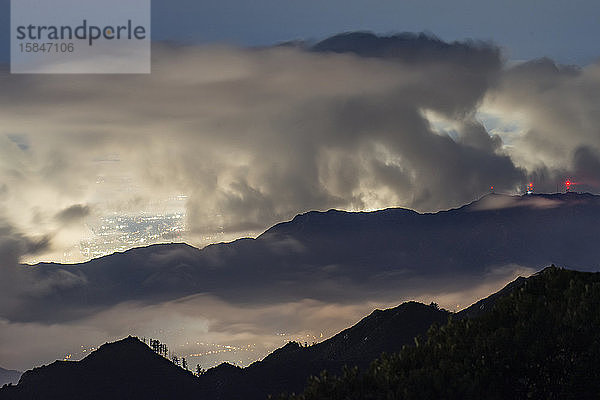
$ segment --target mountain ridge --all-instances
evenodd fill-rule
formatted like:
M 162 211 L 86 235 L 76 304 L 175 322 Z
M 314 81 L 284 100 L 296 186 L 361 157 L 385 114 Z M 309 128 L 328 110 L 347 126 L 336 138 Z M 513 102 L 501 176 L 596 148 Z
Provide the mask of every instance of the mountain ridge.
M 348 211 L 336 209 L 331 209 L 324 211 L 313 210 L 297 214 L 290 220 L 277 223 L 267 229 L 255 238 L 249 237 L 243 237 L 229 241 L 212 243 L 200 248 L 185 242 L 158 243 L 145 246 L 140 246 L 102 256 L 83 262 L 66 264 L 55 262 L 40 262 L 33 264 L 22 264 L 30 267 L 45 266 L 55 266 L 86 265 L 97 260 L 102 260 L 115 255 L 128 255 L 151 250 L 159 250 L 170 247 L 186 250 L 200 251 L 213 246 L 231 245 L 238 242 L 253 241 L 273 233 L 278 233 L 286 227 L 303 224 L 313 216 L 329 216 L 333 215 L 342 216 L 388 216 L 393 213 L 396 218 L 398 213 L 405 213 L 409 216 L 435 215 L 460 211 L 487 211 L 491 210 L 484 207 L 478 207 L 481 203 L 488 199 L 500 198 L 515 201 L 506 205 L 502 205 L 497 209 L 519 207 L 528 207 L 536 208 L 535 199 L 545 199 L 563 201 L 575 198 L 577 199 L 590 200 L 600 203 L 600 195 L 583 192 L 567 192 L 565 193 L 539 193 L 527 195 L 512 195 L 493 193 L 487 194 L 469 203 L 459 206 L 432 212 L 420 212 L 406 207 L 391 207 L 370 211 Z M 552 209 L 552 204 L 547 206 Z
M 496 268 L 504 266 L 523 266 L 535 271 L 553 263 L 574 269 L 593 270 L 600 268 L 600 249 L 595 238 L 600 237 L 600 196 L 569 193 L 551 195 L 508 196 L 492 194 L 462 207 L 434 213 L 419 213 L 403 208 L 354 213 L 340 211 L 308 212 L 272 227 L 255 239 L 241 239 L 234 242 L 215 244 L 200 249 L 184 244 L 166 244 L 134 249 L 80 264 L 40 264 L 35 267 L 23 267 L 23 272 L 34 281 L 54 280 L 67 274 L 72 284 L 57 291 L 44 292 L 43 296 L 27 296 L 20 307 L 0 311 L 0 316 L 12 321 L 40 320 L 46 322 L 65 321 L 81 317 L 96 309 L 129 301 L 153 304 L 199 293 L 207 293 L 234 304 L 247 302 L 296 301 L 306 298 L 343 303 L 366 300 L 387 303 L 398 298 L 398 292 L 405 297 L 417 296 L 415 282 L 442 282 L 453 276 L 456 287 L 445 290 L 463 290 L 458 282 L 480 280 Z
M 225 363 L 210 369 L 198 378 L 151 351 L 149 347 L 132 337 L 104 345 L 79 362 L 60 361 L 28 371 L 23 376 L 18 385 L 0 390 L 0 400 L 18 400 L 28 398 L 34 393 L 41 399 L 59 398 L 70 399 L 80 398 L 84 386 L 70 387 L 66 391 L 64 385 L 72 385 L 76 382 L 85 383 L 86 398 L 95 399 L 105 398 L 122 399 L 161 398 L 177 396 L 192 396 L 203 398 L 231 400 L 240 399 L 262 399 L 268 394 L 277 395 L 282 392 L 300 392 L 310 374 L 316 376 L 324 369 L 334 374 L 340 373 L 343 366 L 358 366 L 365 371 L 371 362 L 383 353 L 396 354 L 416 342 L 413 338 L 423 336 L 433 326 L 444 327 L 450 316 L 460 316 L 439 308 L 434 304 L 428 305 L 412 301 L 385 310 L 375 310 L 355 324 L 322 342 L 308 347 L 292 342 L 276 350 L 263 359 L 243 369 Z M 476 315 L 465 310 L 461 319 L 477 318 L 494 308 L 494 304 L 498 299 L 506 297 L 532 278 L 520 278 L 471 306 L 476 308 L 485 300 L 486 308 Z M 544 275 L 545 270 L 533 276 Z
M 338 372 L 343 365 L 351 365 L 355 362 L 363 367 L 383 351 L 393 352 L 412 342 L 413 335 L 424 333 L 432 323 L 443 323 L 449 315 L 447 311 L 415 302 L 407 302 L 388 310 L 375 310 L 356 324 L 320 343 L 305 348 L 292 341 L 244 369 L 225 363 L 210 369 L 198 378 L 155 353 L 138 339 L 130 336 L 112 343 L 106 343 L 80 361 L 58 361 L 24 372 L 17 386 L 6 387 L 0 391 L 0 399 L 27 399 L 34 395 L 41 399 L 78 399 L 84 391 L 84 387 L 74 382 L 85 383 L 85 397 L 91 399 L 109 398 L 114 399 L 156 399 L 178 396 L 202 395 L 201 398 L 222 399 L 257 399 L 289 389 L 300 390 L 310 374 L 318 374 L 323 368 Z M 360 357 L 355 356 L 356 350 L 351 347 L 361 342 L 365 329 L 379 328 L 383 329 L 410 324 L 402 336 L 392 339 L 397 342 L 392 345 L 389 338 L 374 346 L 382 351 L 369 350 Z M 418 321 L 405 318 L 416 314 L 420 315 Z M 376 337 L 382 331 L 373 329 Z M 342 343 L 347 341 L 350 335 L 350 345 Z
M 600 303 L 600 273 L 580 272 L 551 266 L 515 285 L 508 292 L 496 299 L 494 306 L 486 312 L 474 317 L 451 319 L 444 325 L 431 327 L 425 336 L 418 339 L 415 346 L 403 348 L 400 353 L 380 356 L 366 371 L 346 370 L 336 377 L 326 374 L 311 379 L 302 394 L 281 397 L 291 400 L 319 400 L 325 398 L 386 398 L 409 399 L 425 398 L 462 399 L 586 399 L 597 398 L 600 388 L 597 377 L 600 370 L 600 315 L 597 311 Z
M 158 243 L 145 246 L 133 247 L 123 251 L 118 251 L 82 262 L 65 264 L 56 262 L 40 262 L 33 264 L 22 264 L 30 267 L 43 266 L 54 266 L 85 265 L 97 260 L 105 259 L 114 255 L 123 255 L 151 249 L 159 250 L 163 248 L 172 247 L 190 250 L 201 250 L 213 246 L 229 245 L 241 241 L 254 241 L 273 232 L 279 233 L 282 228 L 296 224 L 305 223 L 310 216 L 336 215 L 370 216 L 404 212 L 408 215 L 434 215 L 457 211 L 487 211 L 487 209 L 476 207 L 489 198 L 500 198 L 516 200 L 513 207 L 537 207 L 534 200 L 529 205 L 527 200 L 544 199 L 564 201 L 574 198 L 600 202 L 600 195 L 584 192 L 567 192 L 565 193 L 539 193 L 527 195 L 512 195 L 496 193 L 489 193 L 467 204 L 442 210 L 430 212 L 421 212 L 405 207 L 390 207 L 369 211 L 348 211 L 336 209 L 329 209 L 325 211 L 313 210 L 297 214 L 289 220 L 277 223 L 267 229 L 255 238 L 249 237 L 242 237 L 230 241 L 213 243 L 200 248 L 185 242 Z
M 243 369 L 234 371 L 227 377 L 219 376 L 220 381 L 226 379 L 227 385 L 220 385 L 220 390 L 207 392 L 210 399 L 260 399 L 269 394 L 277 396 L 280 392 L 292 392 L 301 390 L 310 375 L 317 375 L 324 369 L 338 374 L 345 365 L 352 366 L 356 365 L 365 368 L 378 355 L 384 352 L 398 352 L 403 346 L 412 344 L 415 336 L 425 333 L 433 323 L 442 324 L 446 322 L 450 312 L 415 302 L 406 302 L 394 308 L 383 310 L 376 310 L 352 326 L 324 341 L 304 348 L 300 343 L 291 342 L 271 353 L 262 360 L 258 361 Z M 203 387 L 215 387 L 213 371 L 209 371 L 199 378 Z M 389 332 L 395 332 L 394 337 L 389 336 Z

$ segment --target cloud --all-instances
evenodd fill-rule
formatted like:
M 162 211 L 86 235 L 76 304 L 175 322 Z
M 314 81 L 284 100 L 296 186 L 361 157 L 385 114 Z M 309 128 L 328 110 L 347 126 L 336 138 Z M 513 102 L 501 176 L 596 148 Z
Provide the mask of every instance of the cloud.
M 597 146 L 596 148 L 583 145 L 575 149 L 573 153 L 573 175 L 576 179 L 571 178 L 575 187 L 580 190 L 587 190 L 594 193 L 600 186 L 600 151 Z
M 31 282 L 27 273 L 19 264 L 22 257 L 26 255 L 33 254 L 45 251 L 50 246 L 50 239 L 47 237 L 29 237 L 22 234 L 5 220 L 0 219 L 0 311 L 1 315 L 18 306 L 21 302 L 21 297 Z
M 512 264 L 505 265 L 497 265 L 488 269 L 485 274 L 478 279 L 476 283 L 468 279 L 459 278 L 444 288 L 439 286 L 435 291 L 431 292 L 424 288 L 421 293 L 415 293 L 414 299 L 428 305 L 432 301 L 451 311 L 456 312 L 466 308 L 478 301 L 502 289 L 505 285 L 519 277 L 528 277 L 539 271 L 529 267 Z
M 597 193 L 600 189 L 596 175 L 594 159 L 600 149 L 600 137 L 598 133 L 600 118 L 596 110 L 600 100 L 600 64 L 593 64 L 583 68 L 557 65 L 550 59 L 541 59 L 523 63 L 507 70 L 502 76 L 498 85 L 488 91 L 482 108 L 493 110 L 504 119 L 511 119 L 519 121 L 518 129 L 504 136 L 510 138 L 510 148 L 508 152 L 516 165 L 527 170 L 529 175 L 536 180 L 536 191 L 556 191 L 556 186 L 568 178 L 575 182 L 581 181 L 581 185 L 576 185 L 574 189 Z
M 518 207 L 539 208 L 543 209 L 546 208 L 555 208 L 561 206 L 561 201 L 555 198 L 555 200 L 543 197 L 520 197 L 496 195 L 490 195 L 484 197 L 479 201 L 469 208 L 473 211 L 495 210 Z
M 309 299 L 268 305 L 248 305 L 244 307 L 233 305 L 208 295 L 197 295 L 154 305 L 147 305 L 130 302 L 107 308 L 84 319 L 58 324 L 41 324 L 36 322 L 18 323 L 0 320 L 0 356 L 4 364 L 24 370 L 43 363 L 48 363 L 72 353 L 75 360 L 86 355 L 81 348 L 96 347 L 106 341 L 119 339 L 130 334 L 148 337 L 159 338 L 170 346 L 171 350 L 180 356 L 200 353 L 203 349 L 218 350 L 217 346 L 195 345 L 201 343 L 246 348 L 250 343 L 252 352 L 223 353 L 188 359 L 191 365 L 198 363 L 205 367 L 211 367 L 224 360 L 237 364 L 242 358 L 245 365 L 262 357 L 291 339 L 312 341 L 314 336 L 320 338 L 321 332 L 326 338 L 354 323 L 372 310 L 376 305 L 367 303 L 350 305 L 321 302 Z
M 90 207 L 78 204 L 64 209 L 55 215 L 55 219 L 62 223 L 67 224 L 71 224 L 79 221 L 90 214 Z
M 369 37 L 368 42 L 385 44 L 376 57 L 361 57 L 362 51 L 314 52 L 284 47 L 256 49 L 154 45 L 153 73 L 148 76 L 81 76 L 73 77 L 4 75 L 0 116 L 5 122 L 0 130 L 5 143 L 0 174 L 7 181 L 6 203 L 15 207 L 16 220 L 24 230 L 55 231 L 67 218 L 93 218 L 112 213 L 160 212 L 167 198 L 185 193 L 188 240 L 197 245 L 257 233 L 300 212 L 316 209 L 370 209 L 400 205 L 428 211 L 460 205 L 485 193 L 491 183 L 501 190 L 512 191 L 524 175 L 502 148 L 499 137 L 489 135 L 474 114 L 492 84 L 502 76 L 501 52 L 491 44 L 474 42 L 448 43 L 423 35 L 400 35 L 390 38 Z M 431 111 L 454 123 L 457 138 L 435 131 L 423 112 Z M 81 227 L 60 227 L 63 235 L 56 239 L 58 249 L 82 234 Z
M 44 251 L 50 244 L 50 239 L 47 237 L 29 237 L 24 235 L 9 223 L 7 221 L 0 219 L 0 266 L 8 267 L 17 266 L 21 257 L 25 255 L 38 253 Z
M 491 270 L 482 279 L 435 283 L 423 281 L 413 287 L 413 291 L 393 301 L 326 302 L 308 298 L 267 304 L 251 302 L 241 306 L 208 294 L 200 294 L 150 305 L 138 302 L 125 302 L 99 310 L 84 318 L 61 323 L 17 322 L 0 319 L 0 357 L 5 365 L 23 370 L 72 355 L 71 360 L 85 357 L 91 348 L 111 340 L 116 340 L 130 334 L 142 337 L 158 338 L 167 344 L 175 354 L 186 356 L 191 365 L 198 363 L 206 369 L 225 361 L 236 364 L 247 365 L 292 340 L 310 343 L 323 340 L 354 324 L 377 308 L 381 309 L 396 306 L 403 300 L 418 299 L 428 304 L 432 301 L 455 312 L 458 304 L 462 308 L 500 288 L 520 274 L 530 275 L 530 269 L 517 266 L 506 266 Z M 228 345 L 233 351 L 220 351 Z

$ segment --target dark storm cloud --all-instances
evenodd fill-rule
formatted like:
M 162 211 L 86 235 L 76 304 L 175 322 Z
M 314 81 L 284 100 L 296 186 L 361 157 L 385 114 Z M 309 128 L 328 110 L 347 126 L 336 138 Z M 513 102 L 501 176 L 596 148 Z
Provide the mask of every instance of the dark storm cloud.
M 34 254 L 45 250 L 49 247 L 50 241 L 48 237 L 36 238 L 28 237 L 24 235 L 3 219 L 0 219 L 0 318 L 2 318 L 21 304 L 21 299 L 20 297 L 32 282 L 29 278 L 27 273 L 20 264 L 21 257 L 30 254 Z
M 258 233 L 277 222 L 311 209 L 370 209 L 402 205 L 427 212 L 457 206 L 486 194 L 490 187 L 509 193 L 533 179 L 538 191 L 555 190 L 557 183 L 570 175 L 593 173 L 575 169 L 573 156 L 578 147 L 598 150 L 598 66 L 582 68 L 558 66 L 547 58 L 506 68 L 500 50 L 491 43 L 471 41 L 447 43 L 428 35 L 403 34 L 381 37 L 366 33 L 348 33 L 328 39 L 310 48 L 300 46 L 253 49 L 155 45 L 152 76 L 6 76 L 2 84 L 8 95 L 1 105 L 5 123 L 5 162 L 1 164 L 6 201 L 39 216 L 35 228 L 52 231 L 61 218 L 52 218 L 74 204 L 86 204 L 90 218 L 112 211 L 134 213 L 160 199 L 185 194 L 189 242 L 199 245 Z M 509 124 L 519 120 L 518 132 L 497 132 L 487 128 L 480 111 L 489 112 Z M 62 243 L 82 235 L 75 223 L 70 225 L 71 233 L 56 240 Z M 136 190 L 120 188 L 117 182 L 126 182 Z M 19 117 L 21 109 L 27 109 L 27 121 Z M 59 199 L 56 203 L 42 202 L 42 197 Z M 69 108 L 67 117 L 59 112 Z
M 18 264 L 21 257 L 25 255 L 38 253 L 48 248 L 50 241 L 49 237 L 33 238 L 25 236 L 19 232 L 11 225 L 3 219 L 0 219 L 0 265 L 7 266 L 13 266 Z
M 4 106 L 7 111 L 25 106 L 32 117 L 32 130 L 12 119 L 36 152 L 37 159 L 23 153 L 23 162 L 42 165 L 44 184 L 56 189 L 68 182 L 62 193 L 79 195 L 71 203 L 87 203 L 89 196 L 80 188 L 92 179 L 96 168 L 84 159 L 98 159 L 108 152 L 119 154 L 120 170 L 125 170 L 144 186 L 143 193 L 150 200 L 153 195 L 167 192 L 186 193 L 189 229 L 201 236 L 222 230 L 227 236 L 260 231 L 281 220 L 311 209 L 346 208 L 372 208 L 401 205 L 430 210 L 458 205 L 484 193 L 491 183 L 509 191 L 523 174 L 499 148 L 498 138 L 489 136 L 474 116 L 477 105 L 501 72 L 502 62 L 498 48 L 482 42 L 445 43 L 434 37 L 408 34 L 386 37 L 363 34 L 346 36 L 317 44 L 317 53 L 287 48 L 252 50 L 155 46 L 155 72 L 149 77 L 32 77 L 10 76 L 4 85 L 15 94 Z M 433 130 L 425 114 L 429 110 L 455 123 L 458 140 Z M 46 137 L 52 136 L 54 144 L 37 134 L 34 127 L 38 118 Z M 55 211 L 59 221 L 83 210 Z M 70 109 L 68 118 L 55 117 L 57 106 Z
M 61 222 L 61 223 L 68 224 L 81 221 L 82 219 L 90 214 L 90 209 L 87 205 L 76 204 L 64 209 L 55 215 L 55 219 Z

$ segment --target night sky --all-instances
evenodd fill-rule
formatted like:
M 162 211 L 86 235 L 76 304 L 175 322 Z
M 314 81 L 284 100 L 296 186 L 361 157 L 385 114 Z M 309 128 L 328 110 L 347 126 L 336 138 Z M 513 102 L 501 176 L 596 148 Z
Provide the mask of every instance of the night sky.
M 543 57 L 549 57 L 560 63 L 586 65 L 597 60 L 597 39 L 600 35 L 600 5 L 594 0 L 569 1 L 551 0 L 522 1 L 510 0 L 500 2 L 468 0 L 446 1 L 441 0 L 411 1 L 380 0 L 375 2 L 363 0 L 336 1 L 290 1 L 264 0 L 249 2 L 239 0 L 215 1 L 171 0 L 152 0 L 153 39 L 205 43 L 223 42 L 246 46 L 265 45 L 296 39 L 320 39 L 345 31 L 367 30 L 382 34 L 407 31 L 417 32 L 428 31 L 445 40 L 462 40 L 468 38 L 494 41 L 505 49 L 510 59 L 521 60 Z M 9 0 L 0 0 L 0 26 L 3 31 L 0 47 L 4 59 L 8 59 Z

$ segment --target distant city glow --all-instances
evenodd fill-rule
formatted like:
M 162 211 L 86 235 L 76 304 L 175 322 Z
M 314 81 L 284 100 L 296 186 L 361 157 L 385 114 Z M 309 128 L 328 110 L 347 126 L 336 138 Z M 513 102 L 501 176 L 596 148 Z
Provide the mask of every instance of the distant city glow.
M 110 254 L 116 251 L 124 251 L 131 248 L 163 242 L 182 242 L 185 229 L 185 212 L 162 215 L 158 214 L 152 215 L 141 214 L 136 216 L 116 215 L 102 217 L 96 222 L 87 225 L 91 233 L 91 237 L 80 242 L 79 249 L 82 256 L 87 259 L 94 258 Z

